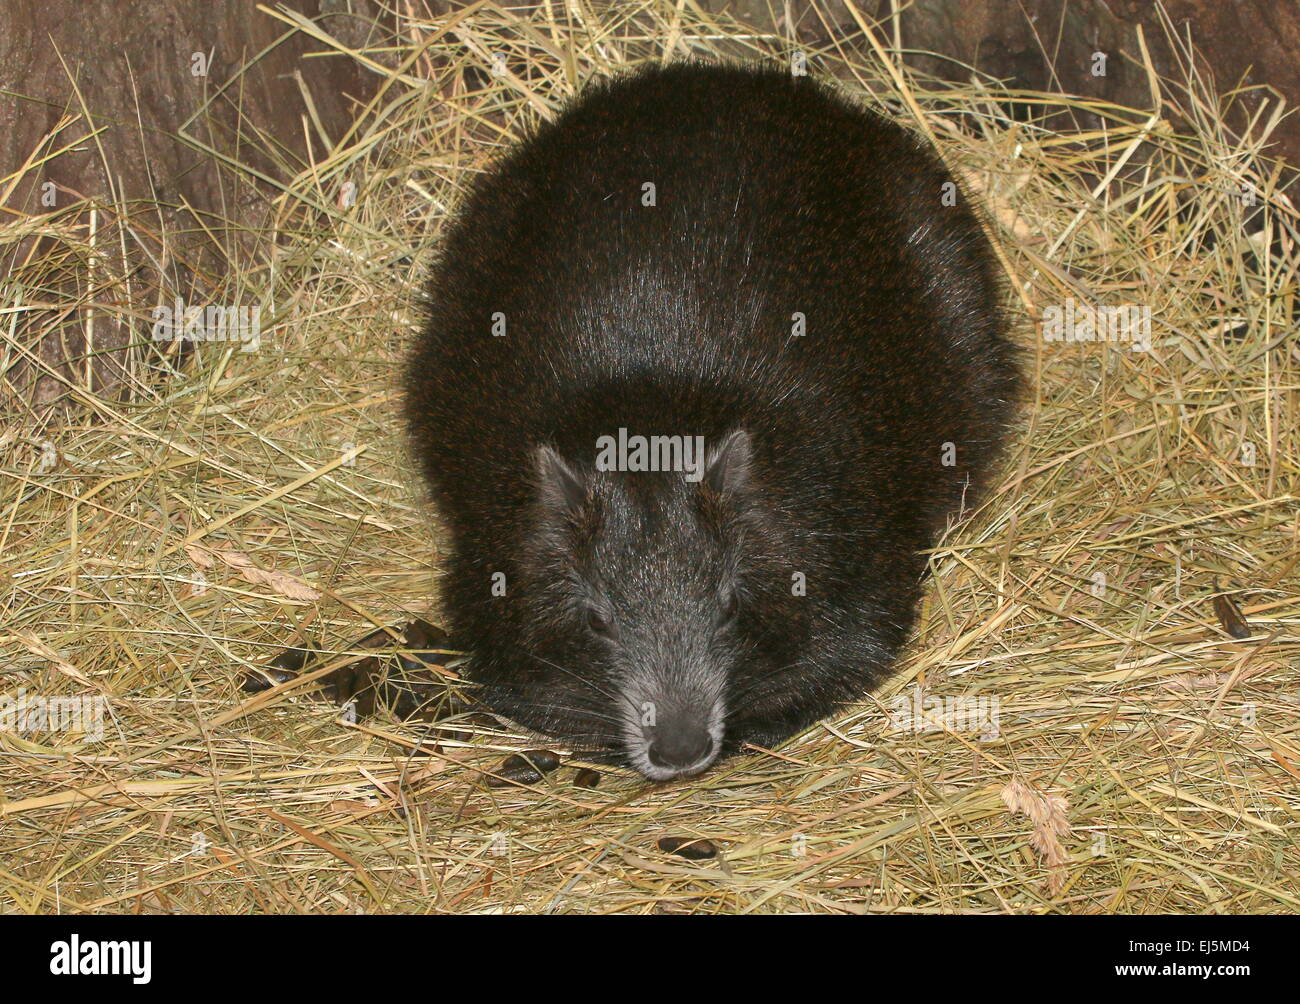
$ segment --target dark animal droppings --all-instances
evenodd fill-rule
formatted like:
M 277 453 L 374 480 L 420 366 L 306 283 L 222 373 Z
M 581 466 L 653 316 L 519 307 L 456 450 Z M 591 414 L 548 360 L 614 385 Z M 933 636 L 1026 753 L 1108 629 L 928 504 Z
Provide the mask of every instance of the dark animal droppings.
M 269 664 L 271 668 L 282 670 L 292 673 L 300 672 L 308 662 L 315 658 L 319 653 L 314 647 L 301 647 L 299 648 L 289 648 L 282 652 Z
M 713 859 L 717 854 L 717 850 L 714 844 L 708 839 L 671 836 L 659 838 L 657 845 L 660 850 L 694 860 Z
M 401 646 L 413 650 L 410 654 L 379 655 L 357 660 L 321 678 L 319 692 L 313 696 L 341 706 L 354 701 L 358 716 L 369 717 L 380 707 L 390 710 L 398 719 L 436 721 L 468 711 L 469 703 L 449 690 L 446 678 L 437 672 L 446 662 L 453 645 L 445 631 L 418 618 L 397 629 L 376 629 L 351 644 L 350 649 L 375 649 Z M 258 692 L 288 681 L 325 656 L 317 649 L 307 646 L 286 649 L 257 671 L 247 673 L 240 686 L 245 692 Z
M 256 693 L 292 680 L 311 661 L 319 654 L 316 649 L 309 647 L 295 647 L 286 649 L 259 669 L 246 673 L 240 685 L 243 692 Z
M 583 768 L 576 772 L 573 780 L 573 784 L 578 787 L 593 789 L 599 785 L 601 778 L 600 772 L 590 768 Z
M 486 776 L 488 785 L 492 787 L 502 787 L 514 784 L 534 784 L 545 776 L 559 767 L 560 761 L 553 753 L 543 750 L 535 750 L 510 756 L 494 771 Z
M 1232 597 L 1226 594 L 1220 594 L 1215 596 L 1212 602 L 1213 609 L 1223 630 L 1231 637 L 1237 639 L 1244 639 L 1250 637 L 1252 633 L 1248 623 Z

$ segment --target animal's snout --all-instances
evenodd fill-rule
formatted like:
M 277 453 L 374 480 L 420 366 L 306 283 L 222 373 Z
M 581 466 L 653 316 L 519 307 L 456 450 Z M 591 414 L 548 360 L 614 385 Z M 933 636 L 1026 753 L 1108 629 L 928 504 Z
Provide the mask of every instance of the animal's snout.
M 661 781 L 697 775 L 710 766 L 722 753 L 725 730 L 726 712 L 722 700 L 701 686 L 689 691 L 679 685 L 676 691 L 654 697 L 637 692 L 627 698 L 627 706 L 641 712 L 639 721 L 630 715 L 625 720 L 626 751 L 632 765 L 650 780 Z
M 665 771 L 683 773 L 702 768 L 712 761 L 715 753 L 715 742 L 709 731 L 707 722 L 702 719 L 680 717 L 663 722 L 650 731 L 647 756 L 652 765 Z

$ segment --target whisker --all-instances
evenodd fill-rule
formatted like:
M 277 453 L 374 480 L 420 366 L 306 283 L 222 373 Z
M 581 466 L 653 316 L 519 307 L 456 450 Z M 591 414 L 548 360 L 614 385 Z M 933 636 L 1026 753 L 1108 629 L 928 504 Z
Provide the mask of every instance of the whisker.
M 635 707 L 629 698 L 622 694 L 616 692 L 612 693 L 604 688 L 599 686 L 593 681 L 586 679 L 571 671 L 529 651 L 530 656 L 540 662 L 551 667 L 589 687 L 616 704 L 620 702 L 626 703 L 631 710 L 636 711 Z
M 570 712 L 580 717 L 592 719 L 616 726 L 622 726 L 621 721 L 615 717 L 595 708 L 585 708 L 558 704 L 516 700 L 507 698 L 499 703 L 504 706 L 509 705 L 508 709 L 500 712 L 502 716 L 509 717 L 506 710 L 525 709 L 546 712 Z
M 728 703 L 728 709 L 726 717 L 730 718 L 735 710 L 751 706 L 753 702 L 747 700 L 762 686 L 771 682 L 774 678 L 799 668 L 803 665 L 802 661 L 797 660 L 782 666 L 776 667 L 754 680 L 749 681 L 745 687 L 735 695 L 729 696 Z

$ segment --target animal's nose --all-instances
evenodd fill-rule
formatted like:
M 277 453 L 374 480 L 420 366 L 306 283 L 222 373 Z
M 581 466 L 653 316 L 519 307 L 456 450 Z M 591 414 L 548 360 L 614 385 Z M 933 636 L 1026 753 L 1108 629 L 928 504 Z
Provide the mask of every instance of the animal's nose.
M 661 723 L 655 730 L 647 754 L 651 763 L 660 768 L 677 770 L 690 768 L 708 760 L 713 752 L 714 742 L 704 723 L 676 720 Z

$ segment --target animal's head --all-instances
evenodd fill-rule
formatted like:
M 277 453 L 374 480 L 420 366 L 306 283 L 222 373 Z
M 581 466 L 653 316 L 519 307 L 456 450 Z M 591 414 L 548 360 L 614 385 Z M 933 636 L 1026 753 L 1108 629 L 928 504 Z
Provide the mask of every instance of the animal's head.
M 533 453 L 533 501 L 522 569 L 524 581 L 513 617 L 518 630 L 522 674 L 486 682 L 506 698 L 500 705 L 519 720 L 589 750 L 605 748 L 652 780 L 696 775 L 742 739 L 746 712 L 773 687 L 790 686 L 780 675 L 797 657 L 806 616 L 792 589 L 792 543 L 754 465 L 754 444 L 746 431 L 737 430 L 704 448 L 693 469 L 682 472 L 604 470 L 543 445 Z

